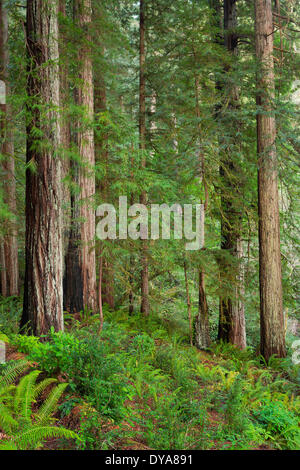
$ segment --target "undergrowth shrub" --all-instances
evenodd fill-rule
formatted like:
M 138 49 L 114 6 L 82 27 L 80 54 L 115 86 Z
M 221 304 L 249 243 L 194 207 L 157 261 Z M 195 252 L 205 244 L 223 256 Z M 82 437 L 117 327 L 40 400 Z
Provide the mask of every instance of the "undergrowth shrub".
M 300 448 L 300 439 L 299 416 L 298 417 L 291 411 L 286 408 L 283 403 L 276 401 L 265 401 L 257 411 L 254 411 L 254 415 L 256 419 L 268 432 L 278 448 L 282 448 L 286 447 L 289 449 L 295 450 Z M 275 439 L 277 435 L 279 439 Z

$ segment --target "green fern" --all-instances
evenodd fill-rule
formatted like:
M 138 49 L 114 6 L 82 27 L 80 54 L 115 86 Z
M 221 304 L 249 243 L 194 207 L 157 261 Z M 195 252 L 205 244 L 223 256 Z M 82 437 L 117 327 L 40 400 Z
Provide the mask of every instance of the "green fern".
M 73 432 L 64 428 L 52 425 L 53 419 L 53 415 L 56 411 L 58 402 L 66 388 L 69 384 L 65 383 L 54 386 L 37 412 L 33 413 L 33 405 L 35 405 L 38 397 L 51 385 L 58 381 L 52 378 L 45 379 L 37 383 L 37 380 L 41 373 L 39 370 L 34 370 L 22 377 L 17 387 L 12 384 L 23 371 L 28 367 L 29 363 L 24 361 L 20 361 L 8 366 L 0 380 L 0 426 L 7 436 L 7 440 L 0 445 L 0 450 L 23 450 L 39 448 L 46 439 L 53 437 L 78 438 L 78 436 Z
M 78 438 L 77 434 L 72 431 L 66 429 L 62 427 L 48 426 L 33 426 L 11 437 L 9 441 L 0 444 L 0 450 L 27 450 L 28 448 L 35 449 L 39 448 L 45 440 L 55 437 L 62 437 L 70 439 L 74 439 Z
M 69 385 L 66 383 L 62 383 L 53 388 L 47 399 L 43 404 L 39 410 L 36 415 L 36 419 L 40 424 L 44 425 L 50 421 L 48 420 L 50 420 L 54 410 L 56 410 L 58 402 L 61 396 L 64 392 L 66 388 Z
M 4 386 L 6 386 L 14 383 L 14 382 L 18 377 L 20 375 L 31 365 L 29 361 L 27 360 L 21 360 L 13 362 L 6 367 L 2 376 L 0 376 L 0 389 Z

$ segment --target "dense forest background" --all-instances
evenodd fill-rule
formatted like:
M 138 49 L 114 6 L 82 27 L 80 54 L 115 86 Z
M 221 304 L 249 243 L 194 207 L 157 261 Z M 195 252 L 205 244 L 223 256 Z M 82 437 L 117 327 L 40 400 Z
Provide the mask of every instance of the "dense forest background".
M 50 376 L 62 371 L 74 388 L 64 409 L 75 407 L 78 394 L 88 400 L 101 416 L 118 422 L 126 416 L 124 403 L 136 396 L 127 390 L 129 380 L 138 396 L 137 408 L 141 411 L 144 387 L 156 406 L 144 445 L 151 448 L 212 447 L 222 441 L 237 449 L 264 445 L 275 432 L 277 448 L 296 448 L 299 444 L 298 424 L 299 400 L 284 418 L 284 407 L 295 398 L 299 374 L 293 354 L 299 333 L 299 103 L 299 52 L 300 10 L 297 0 L 172 0 L 130 1 L 52 0 L 4 1 L 0 1 L 1 95 L 0 224 L 0 336 Z M 96 207 L 107 202 L 118 208 L 119 196 L 127 196 L 128 204 L 203 204 L 202 250 L 186 251 L 183 240 L 99 240 L 96 236 Z M 222 385 L 204 405 L 225 413 L 224 433 L 211 438 L 204 431 L 204 408 L 200 417 L 189 409 L 190 421 L 202 427 L 200 443 L 193 430 L 181 432 L 192 441 L 176 441 L 177 423 L 182 409 L 176 407 L 188 394 L 190 354 L 194 369 L 205 384 L 221 381 Z M 265 431 L 257 431 L 244 421 L 233 421 L 244 413 L 254 395 L 239 408 L 245 388 L 243 363 L 251 369 L 253 360 L 257 371 L 270 367 L 277 369 L 259 383 L 270 392 L 264 418 L 256 418 Z M 89 426 L 76 428 L 82 448 L 110 448 L 123 440 L 111 426 L 106 437 L 94 437 L 94 424 L 90 418 Z M 175 379 L 172 395 L 180 397 L 177 404 L 161 404 L 158 390 L 168 387 L 161 371 Z M 154 420 L 170 419 L 170 409 L 177 409 L 171 424 L 164 421 L 162 429 L 176 428 L 162 440 L 155 438 Z M 29 366 L 23 362 L 12 365 L 13 380 Z M 129 363 L 124 382 L 116 380 L 123 361 Z M 42 435 L 36 441 L 14 441 L 15 448 L 40 444 Z M 8 436 L 15 425 L 7 417 L 0 425 Z M 277 397 L 275 406 L 271 398 L 274 389 L 287 397 Z M 61 426 L 61 436 L 77 438 Z M 37 375 L 21 384 L 31 388 Z M 174 360 L 183 347 L 181 365 Z M 254 404 L 251 420 L 258 412 Z M 245 440 L 238 440 L 247 428 Z M 289 437 L 282 430 L 293 429 Z M 286 386 L 276 383 L 286 379 Z

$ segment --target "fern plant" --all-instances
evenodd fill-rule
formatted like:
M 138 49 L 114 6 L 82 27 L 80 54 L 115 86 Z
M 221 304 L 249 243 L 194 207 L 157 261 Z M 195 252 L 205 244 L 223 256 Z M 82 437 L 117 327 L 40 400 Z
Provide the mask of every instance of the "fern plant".
M 50 384 L 54 384 L 58 380 L 51 378 L 47 378 L 39 382 L 36 381 L 42 371 L 34 370 L 28 373 L 22 378 L 17 386 L 14 385 L 15 380 L 27 369 L 30 364 L 26 361 L 19 361 L 8 366 L 2 376 L 0 376 L 0 426 L 4 434 L 4 441 L 0 445 L 0 450 L 21 450 L 36 449 L 40 447 L 45 440 L 51 437 L 78 438 L 75 433 L 62 427 L 57 427 L 53 425 L 54 421 L 53 416 L 57 408 L 58 402 L 68 384 L 64 383 L 54 386 L 46 398 L 37 411 L 33 410 L 34 405 L 36 405 L 37 400 Z

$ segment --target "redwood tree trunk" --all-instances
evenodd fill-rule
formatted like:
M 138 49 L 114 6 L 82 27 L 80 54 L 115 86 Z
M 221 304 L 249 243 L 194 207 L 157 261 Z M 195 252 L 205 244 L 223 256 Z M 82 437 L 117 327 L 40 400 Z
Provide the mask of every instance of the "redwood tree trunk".
M 238 247 L 241 243 L 241 235 L 242 215 L 238 206 L 241 195 L 241 186 L 238 165 L 232 153 L 235 149 L 239 150 L 240 144 L 236 135 L 236 130 L 241 125 L 236 119 L 232 118 L 230 125 L 232 130 L 228 134 L 229 144 L 221 160 L 220 173 L 223 185 L 221 199 L 222 214 L 221 227 L 221 249 L 228 253 L 231 257 L 238 258 Z M 243 281 L 240 271 L 242 268 L 242 263 L 237 259 L 238 263 L 233 263 L 226 254 L 221 261 L 221 281 L 224 285 L 221 290 L 227 293 L 222 293 L 220 300 L 220 304 L 219 327 L 218 338 L 226 342 L 230 342 L 243 350 L 246 346 L 246 339 L 244 309 L 242 305 L 242 298 L 236 298 L 241 295 L 243 289 L 241 285 Z M 224 41 L 226 49 L 233 55 L 237 55 L 237 37 L 236 30 L 237 26 L 236 5 L 236 0 L 224 0 Z M 231 85 L 229 92 L 229 102 L 228 109 L 233 112 L 233 116 L 236 114 L 239 107 L 239 91 L 237 85 Z M 228 73 L 232 72 L 228 66 L 224 72 Z M 231 274 L 237 270 L 237 275 Z M 235 286 L 232 290 L 230 285 Z M 225 115 L 226 120 L 229 118 Z
M 276 127 L 273 104 L 274 96 L 273 30 L 272 11 L 271 0 L 255 0 L 255 22 L 256 52 L 259 68 L 257 75 L 257 103 L 259 110 L 257 117 L 258 184 L 259 234 L 260 298 L 261 338 L 261 353 L 267 361 L 273 354 L 279 357 L 286 356 L 282 293 L 280 241 L 280 222 L 279 218 L 277 158 L 275 141 L 276 137 Z
M 4 175 L 3 184 L 3 189 L 4 201 L 12 215 L 16 216 L 16 190 L 15 179 L 14 156 L 14 148 L 13 137 L 9 122 L 10 112 L 7 102 L 7 98 L 9 95 L 9 82 L 7 73 L 9 60 L 8 49 L 8 30 L 7 13 L 3 5 L 3 0 L 0 0 L 0 80 L 5 84 L 5 92 L 3 95 L 3 101 L 0 105 L 0 109 L 1 115 L 0 119 L 1 123 L 1 152 L 4 157 L 2 165 Z M 18 253 L 17 236 L 15 224 L 15 220 L 5 220 L 5 232 L 1 244 L 1 285 L 1 294 L 4 296 L 18 295 Z
M 27 126 L 27 162 L 29 166 L 26 172 L 26 263 L 24 293 L 24 305 L 21 326 L 28 325 L 33 334 L 38 335 L 47 333 L 52 326 L 57 331 L 63 329 L 62 281 L 62 231 L 61 208 L 62 191 L 61 174 L 61 160 L 56 152 L 60 141 L 60 131 L 58 111 L 59 101 L 58 28 L 57 16 L 58 12 L 58 2 L 54 0 L 45 1 L 39 0 L 27 0 L 26 37 L 26 42 L 28 57 L 28 95 L 30 99 L 27 112 L 30 117 Z M 42 132 L 42 138 L 36 132 L 36 128 Z M 33 172 L 29 165 L 34 165 L 35 169 Z
M 59 23 L 59 40 L 60 72 L 60 101 L 61 123 L 60 141 L 62 161 L 62 178 L 66 178 L 68 176 L 70 169 L 70 160 L 68 154 L 70 148 L 71 138 L 70 120 L 68 114 L 69 97 L 68 62 L 67 51 L 65 50 L 65 46 L 69 40 L 67 35 L 64 30 L 63 26 Z M 62 205 L 63 215 L 63 249 L 64 257 L 67 250 L 69 236 L 70 214 L 70 206 L 71 202 L 70 197 L 70 191 L 67 183 L 63 182 L 63 201 Z M 59 9 L 60 17 L 66 17 L 66 0 L 59 0 Z
M 146 147 L 146 116 L 145 93 L 145 7 L 144 0 L 140 0 L 140 72 L 139 95 L 139 135 L 140 143 L 139 145 L 142 157 L 142 168 L 146 168 L 146 157 L 145 153 Z M 145 316 L 149 315 L 150 308 L 149 301 L 149 282 L 148 259 L 148 245 L 147 240 L 142 240 L 141 259 L 142 270 L 141 273 L 141 311 Z M 142 204 L 146 205 L 147 201 L 147 192 L 143 190 L 140 200 Z
M 236 251 L 235 255 L 238 261 L 238 272 L 236 278 L 235 298 L 233 303 L 232 310 L 234 322 L 232 334 L 231 343 L 237 345 L 241 349 L 246 349 L 246 332 L 245 313 L 244 296 L 245 292 L 244 279 L 244 263 L 243 258 L 244 254 L 243 249 L 243 241 L 239 238 L 236 245 Z
M 79 185 L 81 189 L 81 195 L 80 216 L 83 221 L 81 224 L 81 268 L 83 280 L 83 304 L 93 311 L 97 309 L 96 280 L 96 262 L 94 245 L 95 231 L 95 209 L 94 205 L 95 185 L 95 176 L 94 169 L 95 165 L 94 142 L 94 138 L 93 129 L 90 127 L 78 132 L 78 146 L 82 162 L 87 167 L 81 167 L 79 174 Z M 80 71 L 79 76 L 82 81 L 82 85 L 78 91 L 78 105 L 85 107 L 87 117 L 92 121 L 94 110 L 92 60 L 90 46 L 84 45 L 79 52 Z M 75 0 L 78 6 L 79 18 L 79 23 L 82 28 L 88 30 L 92 20 L 91 0 Z M 79 122 L 79 126 L 83 125 Z
M 105 132 L 100 136 L 95 137 L 95 160 L 105 167 L 105 174 L 101 181 L 98 181 L 96 187 L 98 196 L 101 195 L 101 201 L 108 202 L 110 194 L 109 193 L 109 161 L 108 138 L 107 132 Z M 114 298 L 114 269 L 113 262 L 109 259 L 109 255 L 102 255 L 101 252 L 100 243 L 98 243 L 97 256 L 100 264 L 101 261 L 101 272 L 102 276 L 101 285 L 102 290 L 101 295 L 102 305 L 106 304 L 113 310 L 115 305 Z M 94 90 L 94 99 L 95 113 L 104 113 L 107 111 L 106 100 L 106 89 L 102 71 L 97 69 L 96 74 Z M 109 240 L 106 240 L 106 244 L 108 244 Z M 98 282 L 98 289 L 100 285 Z
M 79 45 L 78 56 L 78 67 L 79 85 L 76 90 L 75 97 L 76 104 L 84 110 L 84 118 L 78 121 L 76 127 L 76 141 L 81 161 L 79 166 L 73 161 L 72 169 L 74 179 L 80 189 L 80 196 L 72 195 L 71 202 L 72 217 L 69 244 L 66 260 L 66 268 L 64 285 L 65 289 L 64 303 L 66 308 L 71 312 L 77 312 L 87 308 L 96 313 L 97 307 L 96 274 L 95 237 L 95 165 L 94 134 L 92 126 L 94 111 L 93 78 L 91 49 L 88 40 L 89 33 Z M 75 22 L 83 31 L 88 32 L 92 19 L 91 0 L 74 0 L 74 10 Z

